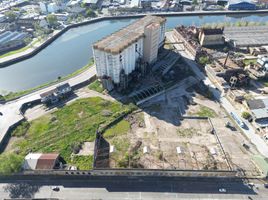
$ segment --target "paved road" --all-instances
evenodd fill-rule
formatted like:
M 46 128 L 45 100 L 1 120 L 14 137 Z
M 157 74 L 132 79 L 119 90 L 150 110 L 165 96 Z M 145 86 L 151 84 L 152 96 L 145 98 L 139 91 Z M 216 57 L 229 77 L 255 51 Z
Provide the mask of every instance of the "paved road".
M 199 69 L 199 68 L 194 60 L 194 59 L 195 58 L 185 51 L 181 51 L 182 49 L 184 49 L 181 44 L 174 44 L 175 48 L 179 50 L 181 55 L 183 56 L 185 61 L 193 70 L 196 75 L 199 79 L 204 81 L 204 83 L 210 87 L 214 95 L 219 102 L 228 113 L 232 112 L 236 114 L 237 116 L 241 116 L 241 111 L 235 109 L 229 101 L 228 99 L 223 96 L 225 94 L 221 94 L 218 90 L 217 91 L 215 86 L 209 79 L 209 78 L 204 75 Z M 251 124 L 248 121 L 241 119 L 247 125 L 248 129 L 242 129 L 245 135 L 256 147 L 260 153 L 264 156 L 268 158 L 268 147 L 267 145 L 261 137 L 257 134 L 255 134 L 255 131 Z M 172 37 L 172 32 L 167 32 L 169 33 L 166 33 L 167 38 L 172 42 L 173 42 L 177 41 Z
M 0 116 L 0 142 L 3 139 L 5 134 L 9 127 L 10 126 L 14 124 L 20 120 L 24 117 L 20 114 L 19 110 L 22 105 L 23 104 L 40 98 L 40 94 L 50 90 L 54 88 L 59 85 L 66 83 L 69 83 L 71 86 L 76 85 L 87 80 L 92 77 L 96 74 L 96 70 L 95 66 L 91 67 L 87 70 L 76 76 L 62 82 L 46 88 L 37 91 L 27 95 L 20 98 L 6 103 L 7 104 L 0 105 L 0 110 L 3 114 L 3 116 Z
M 154 199 L 168 200 L 175 199 L 192 199 L 196 200 L 205 199 L 232 199 L 239 200 L 248 199 L 249 196 L 256 200 L 266 200 L 268 196 L 268 190 L 264 188 L 262 183 L 259 182 L 255 184 L 259 189 L 249 187 L 239 180 L 211 179 L 192 179 L 149 177 L 151 178 L 133 177 L 99 177 L 98 179 L 94 178 L 83 179 L 73 178 L 68 180 L 60 179 L 61 178 L 42 180 L 34 179 L 21 181 L 21 180 L 8 183 L 0 183 L 0 196 L 3 198 L 8 198 L 11 194 L 14 197 L 19 197 L 19 195 L 30 196 L 37 198 L 56 198 L 68 200 L 81 199 L 93 200 L 100 199 L 116 200 L 119 199 L 141 199 L 145 200 Z M 52 191 L 51 186 L 60 186 L 60 191 L 58 192 Z M 220 188 L 225 188 L 227 192 L 223 193 L 218 192 Z M 6 190 L 5 188 L 12 186 L 16 189 Z

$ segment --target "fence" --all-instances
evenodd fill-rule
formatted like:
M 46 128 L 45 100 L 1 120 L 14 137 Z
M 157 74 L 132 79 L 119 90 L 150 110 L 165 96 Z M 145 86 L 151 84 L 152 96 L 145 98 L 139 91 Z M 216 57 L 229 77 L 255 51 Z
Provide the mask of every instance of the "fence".
M 69 170 L 53 170 L 47 171 L 43 170 L 37 171 L 25 171 L 22 173 L 17 175 L 31 176 L 35 175 L 40 176 L 46 175 L 61 176 L 114 176 L 119 176 L 148 177 L 152 176 L 157 177 L 155 176 L 162 177 L 177 177 L 200 178 L 236 178 L 237 171 L 223 171 L 217 170 L 213 171 L 205 170 L 169 170 L 147 169 L 95 169 L 93 170 L 79 170 L 75 171 Z

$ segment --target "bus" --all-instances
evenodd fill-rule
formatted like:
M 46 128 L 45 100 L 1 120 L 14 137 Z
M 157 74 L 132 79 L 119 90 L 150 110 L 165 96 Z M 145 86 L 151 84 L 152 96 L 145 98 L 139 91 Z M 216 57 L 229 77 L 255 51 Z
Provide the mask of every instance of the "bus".
M 235 114 L 236 113 L 230 112 L 230 114 L 232 117 L 241 128 L 246 128 L 246 127 L 245 123 Z

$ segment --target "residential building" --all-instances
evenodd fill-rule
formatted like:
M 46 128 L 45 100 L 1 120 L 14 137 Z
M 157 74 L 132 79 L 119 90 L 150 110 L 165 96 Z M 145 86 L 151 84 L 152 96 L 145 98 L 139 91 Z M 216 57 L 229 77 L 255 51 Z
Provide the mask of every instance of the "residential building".
M 93 53 L 97 71 L 97 75 L 103 82 L 107 90 L 113 88 L 107 85 L 107 81 L 116 86 L 126 88 L 131 76 L 128 76 L 138 68 L 140 68 L 143 72 L 151 65 L 157 60 L 158 49 L 164 44 L 165 32 L 165 18 L 148 15 L 124 28 L 97 42 L 93 46 Z
M 59 8 L 56 3 L 49 3 L 47 6 L 47 12 L 50 13 L 56 13 L 59 9 Z
M 59 160 L 59 154 L 55 153 L 44 154 L 40 153 L 29 153 L 25 158 L 24 160 L 23 167 L 24 170 L 52 170 L 56 168 L 59 168 L 60 163 Z
M 93 6 L 98 6 L 100 2 L 99 0 L 84 0 L 84 3 L 88 6 L 92 7 Z
M 44 14 L 48 12 L 47 7 L 47 3 L 41 2 L 39 4 L 41 12 L 41 13 L 45 13 Z
M 61 99 L 66 97 L 70 95 L 72 91 L 72 90 L 71 86 L 67 83 L 64 83 L 66 84 L 60 85 L 54 89 L 48 91 L 41 94 L 40 95 L 42 104 L 43 103 L 44 103 L 48 105 L 56 103 Z
M 6 20 L 6 16 L 4 14 L 0 14 L 0 23 L 4 22 Z
M 261 127 L 268 127 L 268 98 L 264 99 L 259 99 L 247 100 L 247 105 L 250 110 L 256 124 L 257 125 Z

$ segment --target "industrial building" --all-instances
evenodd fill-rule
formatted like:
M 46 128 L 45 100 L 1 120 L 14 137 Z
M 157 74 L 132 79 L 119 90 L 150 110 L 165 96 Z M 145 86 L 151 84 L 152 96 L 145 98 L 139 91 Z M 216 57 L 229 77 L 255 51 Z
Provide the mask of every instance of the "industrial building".
M 224 30 L 224 35 L 225 39 L 229 44 L 235 48 L 240 48 L 253 47 L 265 45 L 268 45 L 268 26 L 249 26 L 237 27 L 234 26 L 230 27 L 225 27 Z
M 203 28 L 199 33 L 199 41 L 201 46 L 212 46 L 223 45 L 224 43 L 223 32 L 223 28 L 213 28 L 215 29 L 207 28 Z
M 93 46 L 93 51 L 98 77 L 102 81 L 103 85 L 107 90 L 111 90 L 115 87 L 122 91 L 127 88 L 129 83 L 135 74 L 144 74 L 157 59 L 159 48 L 164 45 L 165 33 L 165 26 L 166 18 L 148 15 L 138 20 L 126 27 L 95 43 Z
M 2 54 L 6 52 L 20 48 L 24 46 L 25 46 L 25 44 L 24 40 L 28 35 L 27 33 L 21 32 L 15 32 L 7 31 L 0 34 L 0 53 Z
M 228 10 L 256 10 L 256 6 L 255 3 L 254 3 L 250 0 L 229 0 L 227 7 L 228 7 Z

